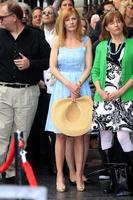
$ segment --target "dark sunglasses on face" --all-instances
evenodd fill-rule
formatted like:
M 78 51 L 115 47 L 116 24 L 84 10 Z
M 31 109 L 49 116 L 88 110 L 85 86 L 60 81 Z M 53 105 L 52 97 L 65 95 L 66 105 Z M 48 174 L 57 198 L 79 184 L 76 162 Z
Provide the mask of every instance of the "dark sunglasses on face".
M 48 12 L 44 11 L 43 14 L 44 15 L 50 15 L 55 14 L 53 12 L 49 12 L 48 10 Z
M 0 16 L 0 20 L 2 21 L 6 18 L 14 14 L 12 13 L 4 16 Z

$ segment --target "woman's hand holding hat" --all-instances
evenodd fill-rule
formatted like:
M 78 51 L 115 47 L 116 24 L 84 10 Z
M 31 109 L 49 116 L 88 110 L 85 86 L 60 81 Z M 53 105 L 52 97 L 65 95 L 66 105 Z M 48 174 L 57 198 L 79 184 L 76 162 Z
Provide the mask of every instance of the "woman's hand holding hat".
M 69 85 L 70 93 L 70 97 L 71 97 L 73 101 L 76 101 L 74 100 L 80 96 L 80 86 L 74 83 L 70 83 Z

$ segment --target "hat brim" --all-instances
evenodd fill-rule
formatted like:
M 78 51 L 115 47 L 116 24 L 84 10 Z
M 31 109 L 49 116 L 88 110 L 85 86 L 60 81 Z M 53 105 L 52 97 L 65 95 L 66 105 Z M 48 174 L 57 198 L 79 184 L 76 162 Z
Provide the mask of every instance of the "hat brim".
M 76 101 L 72 101 L 72 100 L 73 99 L 69 98 L 58 100 L 52 105 L 51 112 L 52 119 L 56 128 L 62 133 L 65 135 L 70 136 L 78 136 L 82 135 L 86 133 L 90 130 L 92 123 L 92 115 L 93 103 L 91 98 L 87 96 L 83 96 L 81 97 L 76 99 Z

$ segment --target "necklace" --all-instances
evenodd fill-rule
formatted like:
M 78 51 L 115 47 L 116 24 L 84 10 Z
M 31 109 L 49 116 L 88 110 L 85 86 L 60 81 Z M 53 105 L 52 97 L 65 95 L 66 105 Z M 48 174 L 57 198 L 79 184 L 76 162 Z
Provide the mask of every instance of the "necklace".
M 115 55 L 119 53 L 120 52 L 124 42 L 126 41 L 124 41 L 122 42 L 119 47 L 118 47 L 116 52 L 112 52 L 111 49 L 111 42 L 112 40 L 110 38 L 108 46 L 108 50 L 111 55 Z

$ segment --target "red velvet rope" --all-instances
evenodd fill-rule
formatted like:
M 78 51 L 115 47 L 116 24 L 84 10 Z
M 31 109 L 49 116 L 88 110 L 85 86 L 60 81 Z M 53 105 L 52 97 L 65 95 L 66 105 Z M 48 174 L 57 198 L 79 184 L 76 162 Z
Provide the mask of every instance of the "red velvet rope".
M 22 167 L 23 167 L 28 181 L 30 186 L 38 186 L 37 182 L 35 177 L 31 166 L 28 161 L 23 163 L 22 162 Z
M 2 173 L 6 171 L 8 169 L 12 162 L 14 157 L 15 151 L 15 142 L 13 138 L 10 145 L 9 153 L 6 160 L 0 167 L 0 173 Z
M 15 141 L 16 140 L 12 139 L 10 146 L 9 152 L 6 160 L 0 167 L 0 173 L 2 173 L 6 171 L 9 167 L 11 164 L 14 158 L 15 150 Z M 22 162 L 22 167 L 23 167 L 26 174 L 26 176 L 30 186 L 36 186 L 38 185 L 31 166 L 29 163 L 30 162 L 25 161 L 27 162 Z M 25 146 L 21 143 L 19 143 L 19 147 L 23 147 L 22 148 Z

